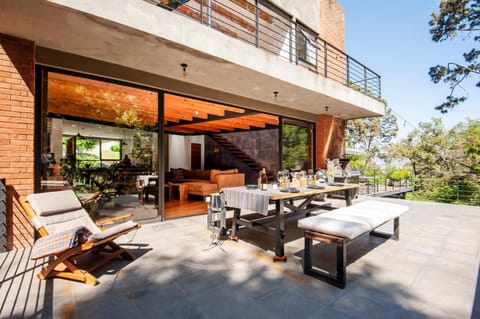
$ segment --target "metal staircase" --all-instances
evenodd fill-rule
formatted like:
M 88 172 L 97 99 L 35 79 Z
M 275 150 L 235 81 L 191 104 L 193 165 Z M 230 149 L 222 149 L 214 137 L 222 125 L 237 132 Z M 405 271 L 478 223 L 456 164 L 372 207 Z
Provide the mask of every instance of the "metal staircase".
M 233 156 L 247 165 L 251 170 L 256 171 L 260 171 L 264 166 L 251 157 L 238 147 L 232 143 L 226 138 L 219 134 L 210 134 L 209 136 L 226 150 L 230 152 Z

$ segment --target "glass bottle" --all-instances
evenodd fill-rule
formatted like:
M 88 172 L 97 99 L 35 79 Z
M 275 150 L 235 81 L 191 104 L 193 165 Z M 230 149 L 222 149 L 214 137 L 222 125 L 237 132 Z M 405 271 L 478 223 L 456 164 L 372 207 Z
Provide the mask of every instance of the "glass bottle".
M 260 170 L 259 173 L 257 180 L 257 188 L 260 189 L 262 188 L 262 171 L 264 170 Z
M 268 183 L 268 179 L 266 171 L 266 168 L 263 168 L 261 172 L 261 189 L 263 190 L 267 190 Z

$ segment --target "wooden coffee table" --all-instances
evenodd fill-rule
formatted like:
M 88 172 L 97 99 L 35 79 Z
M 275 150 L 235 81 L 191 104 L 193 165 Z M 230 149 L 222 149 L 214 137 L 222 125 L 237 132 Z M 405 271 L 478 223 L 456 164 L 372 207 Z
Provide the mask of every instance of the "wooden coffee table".
M 184 201 L 188 199 L 188 192 L 187 185 L 180 183 L 168 183 L 169 191 L 169 198 L 172 199 L 177 199 L 180 201 Z M 175 195 L 178 194 L 178 196 Z

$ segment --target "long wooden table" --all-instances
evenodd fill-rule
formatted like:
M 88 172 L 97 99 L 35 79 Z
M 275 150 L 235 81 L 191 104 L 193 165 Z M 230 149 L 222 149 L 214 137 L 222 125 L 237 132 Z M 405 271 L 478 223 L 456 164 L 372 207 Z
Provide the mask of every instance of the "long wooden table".
M 273 233 L 275 237 L 275 252 L 274 261 L 287 261 L 287 257 L 284 255 L 285 227 L 284 220 L 288 217 L 302 214 L 308 217 L 312 211 L 325 208 L 325 204 L 312 203 L 319 194 L 327 194 L 331 192 L 344 191 L 346 204 L 349 207 L 352 203 L 352 193 L 354 189 L 359 188 L 359 184 L 337 184 L 318 189 L 299 188 L 297 192 L 282 192 L 278 189 L 270 187 L 267 191 L 257 190 L 250 190 L 245 187 L 235 187 L 223 189 L 224 196 L 227 207 L 234 210 L 233 220 L 231 234 L 231 239 L 238 240 L 237 232 L 240 225 L 268 233 Z M 264 215 L 255 219 L 246 219 L 241 217 L 241 209 L 246 209 Z M 275 204 L 275 210 L 269 210 L 265 206 L 265 202 Z M 264 224 L 275 221 L 274 226 L 267 226 Z

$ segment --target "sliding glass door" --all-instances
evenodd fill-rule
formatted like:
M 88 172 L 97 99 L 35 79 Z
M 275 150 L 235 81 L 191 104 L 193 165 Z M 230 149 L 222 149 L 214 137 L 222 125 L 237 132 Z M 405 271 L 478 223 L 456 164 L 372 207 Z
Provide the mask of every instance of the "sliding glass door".
M 158 216 L 159 207 L 161 203 L 159 187 L 163 183 L 157 174 L 161 166 L 159 146 L 159 94 L 155 91 L 85 76 L 48 70 L 43 72 L 46 85 L 42 99 L 41 138 L 41 191 L 48 191 L 66 189 L 73 189 L 81 200 L 91 203 L 88 207 L 93 216 L 109 216 L 127 212 L 134 212 L 134 219 L 154 218 Z

